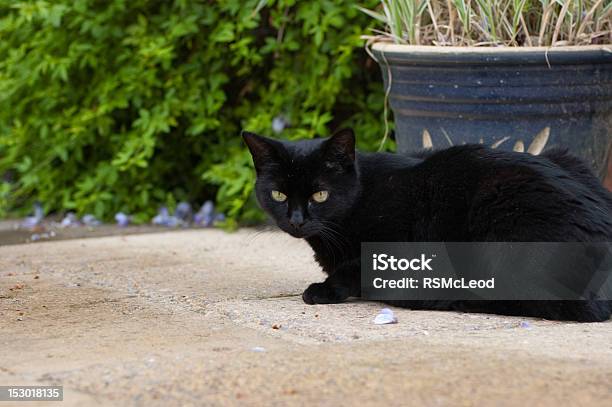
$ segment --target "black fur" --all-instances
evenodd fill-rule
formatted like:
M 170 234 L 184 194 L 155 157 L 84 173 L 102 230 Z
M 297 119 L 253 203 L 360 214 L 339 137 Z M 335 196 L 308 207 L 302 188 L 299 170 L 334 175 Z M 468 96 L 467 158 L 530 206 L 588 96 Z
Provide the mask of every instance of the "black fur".
M 412 156 L 384 153 L 363 154 L 355 151 L 353 131 L 345 130 L 329 138 L 293 142 L 277 141 L 245 132 L 243 136 L 252 154 L 257 172 L 256 193 L 260 205 L 277 223 L 281 229 L 295 237 L 306 239 L 315 252 L 315 258 L 328 276 L 324 282 L 311 284 L 302 295 L 305 303 L 336 303 L 360 294 L 360 242 L 365 241 L 504 241 L 534 241 L 603 242 L 612 241 L 612 196 L 581 161 L 562 150 L 551 150 L 539 156 L 490 149 L 479 145 L 458 146 L 435 152 L 424 152 Z M 531 316 L 557 320 L 602 321 L 610 317 L 612 301 L 393 301 L 393 305 L 417 309 L 453 310 Z M 321 204 L 312 200 L 312 194 L 322 190 L 329 191 L 329 199 Z M 287 195 L 287 201 L 277 203 L 271 196 L 272 189 Z

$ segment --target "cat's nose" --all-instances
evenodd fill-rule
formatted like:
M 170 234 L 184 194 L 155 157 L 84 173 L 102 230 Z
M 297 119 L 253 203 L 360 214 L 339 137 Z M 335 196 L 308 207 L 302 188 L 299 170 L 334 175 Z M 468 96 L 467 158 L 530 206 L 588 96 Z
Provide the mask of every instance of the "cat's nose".
M 297 229 L 299 228 L 305 223 L 303 215 L 301 211 L 293 211 L 290 217 L 289 222 L 293 227 Z

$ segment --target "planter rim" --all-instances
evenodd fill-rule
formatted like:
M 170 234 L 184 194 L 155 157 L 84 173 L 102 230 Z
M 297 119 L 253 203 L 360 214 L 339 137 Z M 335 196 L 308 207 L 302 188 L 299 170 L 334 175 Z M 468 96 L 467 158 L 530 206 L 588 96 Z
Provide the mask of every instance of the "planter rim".
M 468 54 L 475 54 L 497 56 L 507 54 L 514 55 L 521 54 L 526 55 L 540 54 L 589 53 L 610 53 L 612 56 L 612 44 L 575 46 L 543 47 L 478 47 L 468 46 L 464 47 L 456 46 L 431 46 L 399 44 L 379 41 L 374 43 L 371 48 L 375 51 L 387 53 L 396 53 L 417 55 L 422 54 L 430 55 L 434 54 L 445 55 Z

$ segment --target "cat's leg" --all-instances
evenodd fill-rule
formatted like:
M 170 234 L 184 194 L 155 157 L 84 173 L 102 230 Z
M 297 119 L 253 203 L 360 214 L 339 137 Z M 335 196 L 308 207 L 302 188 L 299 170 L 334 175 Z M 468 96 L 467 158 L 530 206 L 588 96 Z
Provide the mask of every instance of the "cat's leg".
M 358 258 L 347 262 L 342 263 L 336 267 L 336 269 L 324 282 L 311 284 L 304 292 L 302 296 L 304 302 L 308 304 L 324 304 L 339 303 L 344 301 L 349 297 L 355 297 L 360 296 L 361 292 L 360 267 L 360 259 Z

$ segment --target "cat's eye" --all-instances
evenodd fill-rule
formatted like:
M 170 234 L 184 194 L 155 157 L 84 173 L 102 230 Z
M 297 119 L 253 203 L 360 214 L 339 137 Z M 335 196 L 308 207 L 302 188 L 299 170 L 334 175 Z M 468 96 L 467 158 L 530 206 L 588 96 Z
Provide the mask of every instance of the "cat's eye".
M 312 200 L 318 203 L 322 203 L 326 201 L 327 200 L 329 196 L 329 192 L 327 191 L 318 191 L 312 195 Z
M 278 202 L 282 202 L 286 201 L 287 197 L 286 195 L 279 191 L 273 190 L 272 189 L 271 194 L 272 198 L 276 201 Z

